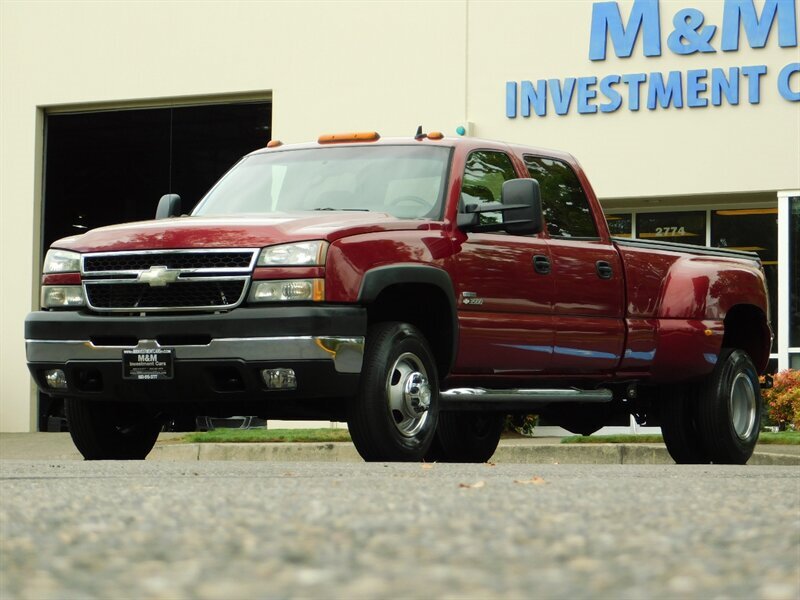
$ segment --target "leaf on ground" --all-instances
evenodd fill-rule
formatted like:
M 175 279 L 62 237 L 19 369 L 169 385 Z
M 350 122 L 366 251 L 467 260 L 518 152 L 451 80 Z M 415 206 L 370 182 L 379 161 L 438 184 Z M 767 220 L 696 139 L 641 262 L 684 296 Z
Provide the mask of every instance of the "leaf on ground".
M 537 476 L 535 476 L 528 480 L 514 480 L 514 483 L 526 485 L 531 485 L 529 484 L 537 485 L 541 485 L 546 483 L 544 479 Z
M 483 463 L 487 466 L 491 467 L 495 467 L 496 465 L 496 463 L 487 461 L 487 462 Z
M 423 468 L 421 469 L 432 469 L 434 463 L 422 463 L 421 467 Z
M 483 481 L 479 481 L 472 484 L 462 483 L 459 484 L 459 488 L 463 488 L 474 489 L 481 488 L 485 486 L 485 482 Z

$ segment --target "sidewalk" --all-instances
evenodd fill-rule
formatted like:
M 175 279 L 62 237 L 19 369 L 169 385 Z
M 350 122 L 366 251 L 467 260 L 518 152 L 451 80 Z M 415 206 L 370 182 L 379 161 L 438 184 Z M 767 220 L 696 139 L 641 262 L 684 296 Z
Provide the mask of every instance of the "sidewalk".
M 234 460 L 347 462 L 362 462 L 352 443 L 262 443 L 184 444 L 176 441 L 183 434 L 163 433 L 147 460 L 178 461 Z M 498 463 L 559 464 L 674 464 L 663 444 L 561 444 L 558 437 L 502 439 L 492 461 Z M 0 460 L 82 460 L 81 456 L 75 448 L 68 433 L 0 433 Z M 800 446 L 759 445 L 748 464 L 796 466 L 800 464 Z

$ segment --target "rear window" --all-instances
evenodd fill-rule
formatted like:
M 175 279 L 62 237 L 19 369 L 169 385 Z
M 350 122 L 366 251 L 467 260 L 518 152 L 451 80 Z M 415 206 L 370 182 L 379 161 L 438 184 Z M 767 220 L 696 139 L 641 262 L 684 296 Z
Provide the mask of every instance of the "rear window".
M 525 155 L 524 160 L 530 176 L 539 182 L 541 192 L 543 211 L 549 237 L 595 239 L 599 237 L 587 197 L 575 173 L 567 163 L 555 159 Z

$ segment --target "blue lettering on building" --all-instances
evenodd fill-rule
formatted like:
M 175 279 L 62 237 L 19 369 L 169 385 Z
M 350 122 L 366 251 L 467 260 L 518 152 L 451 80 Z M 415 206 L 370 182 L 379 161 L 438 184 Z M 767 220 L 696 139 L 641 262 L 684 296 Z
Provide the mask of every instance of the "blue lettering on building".
M 750 105 L 759 105 L 764 97 L 768 66 L 755 64 L 726 68 L 696 68 L 684 71 L 617 74 L 543 79 L 506 82 L 506 117 L 546 117 L 549 106 L 556 115 L 610 113 L 626 108 L 630 111 L 693 108 L 739 104 L 741 94 Z M 666 37 L 666 48 L 677 56 L 738 51 L 744 44 L 754 49 L 764 48 L 771 39 L 782 48 L 797 48 L 797 15 L 796 0 L 764 0 L 759 11 L 752 0 L 724 0 L 722 24 L 707 23 L 703 11 L 691 7 L 681 8 L 672 17 L 672 30 Z M 629 58 L 637 51 L 646 57 L 662 56 L 661 8 L 659 0 L 634 0 L 627 19 L 623 18 L 617 1 L 605 1 L 593 3 L 590 26 L 589 55 L 590 61 L 606 61 L 610 51 L 618 58 Z M 792 62 L 769 75 L 769 89 L 775 82 L 779 96 L 789 102 L 800 102 L 800 63 Z

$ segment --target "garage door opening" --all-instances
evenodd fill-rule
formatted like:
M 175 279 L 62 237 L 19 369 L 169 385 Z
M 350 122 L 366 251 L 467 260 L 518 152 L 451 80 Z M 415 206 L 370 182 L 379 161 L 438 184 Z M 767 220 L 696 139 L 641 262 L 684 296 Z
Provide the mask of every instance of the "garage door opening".
M 45 125 L 45 141 L 42 255 L 55 240 L 101 226 L 153 218 L 160 197 L 168 192 L 181 195 L 183 212 L 189 212 L 216 180 L 245 154 L 264 146 L 271 138 L 271 103 L 267 101 L 176 107 L 116 110 L 47 115 Z M 39 396 L 39 429 L 47 431 L 60 426 L 59 409 L 45 396 Z

